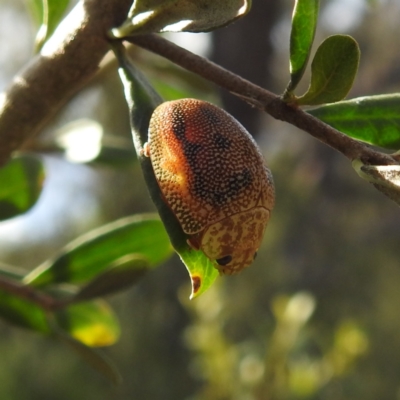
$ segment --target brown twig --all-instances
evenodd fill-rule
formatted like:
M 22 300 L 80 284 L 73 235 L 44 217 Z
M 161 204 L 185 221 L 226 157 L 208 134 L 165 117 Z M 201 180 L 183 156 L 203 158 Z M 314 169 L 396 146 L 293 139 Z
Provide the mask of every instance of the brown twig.
M 161 56 L 186 69 L 214 83 L 240 97 L 260 109 L 265 111 L 275 118 L 289 123 L 307 132 L 317 139 L 340 152 L 350 160 L 360 159 L 367 164 L 381 165 L 398 163 L 391 156 L 374 150 L 368 146 L 347 136 L 300 109 L 287 104 L 278 96 L 225 69 L 210 61 L 176 45 L 155 34 L 145 34 L 124 39 L 128 41 Z
M 45 311 L 52 312 L 67 307 L 72 304 L 82 301 L 82 299 L 72 294 L 59 298 L 45 293 L 39 289 L 23 283 L 18 280 L 8 278 L 4 276 L 0 276 L 0 291 L 4 291 L 26 300 L 39 306 Z
M 57 306 L 58 300 L 48 295 L 41 292 L 30 286 L 25 285 L 17 281 L 1 276 L 0 279 L 0 289 L 8 293 L 14 294 L 20 298 L 27 300 L 40 306 L 45 310 L 50 311 L 58 307 Z

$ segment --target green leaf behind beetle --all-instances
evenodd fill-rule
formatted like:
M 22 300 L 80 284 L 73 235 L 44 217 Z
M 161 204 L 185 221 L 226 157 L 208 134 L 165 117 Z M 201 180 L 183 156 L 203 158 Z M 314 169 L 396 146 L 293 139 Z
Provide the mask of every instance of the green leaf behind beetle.
M 148 129 L 151 116 L 154 110 L 163 101 L 160 97 L 154 90 L 140 71 L 135 68 L 127 57 L 125 50 L 121 45 L 115 44 L 114 50 L 120 65 L 119 73 L 124 86 L 126 99 L 130 110 L 131 126 L 134 142 L 143 173 L 146 182 L 152 199 L 157 208 L 168 234 L 174 248 L 181 258 L 185 265 L 191 278 L 192 286 L 192 291 L 191 298 L 198 296 L 210 287 L 218 275 L 218 271 L 214 267 L 211 261 L 200 251 L 196 251 L 189 246 L 187 242 L 187 236 L 183 231 L 178 221 L 173 213 L 164 200 L 153 171 L 150 158 L 145 156 L 143 151 L 143 147 L 148 137 Z
M 311 69 L 311 84 L 306 94 L 299 98 L 295 99 L 295 103 L 299 105 L 317 105 L 327 103 L 331 103 L 339 101 L 346 97 L 352 86 L 358 69 L 360 55 L 360 51 L 357 43 L 352 37 L 345 35 L 334 35 L 327 38 L 319 47 L 312 62 Z

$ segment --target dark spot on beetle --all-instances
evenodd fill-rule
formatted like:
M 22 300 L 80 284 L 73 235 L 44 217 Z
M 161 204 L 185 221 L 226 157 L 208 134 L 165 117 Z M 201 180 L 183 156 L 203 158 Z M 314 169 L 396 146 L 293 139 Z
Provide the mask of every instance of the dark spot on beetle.
M 228 264 L 232 261 L 232 256 L 230 255 L 226 255 L 228 256 L 225 256 L 216 260 L 217 263 L 222 266 L 226 266 Z
M 201 278 L 198 276 L 192 276 L 191 278 L 192 282 L 193 294 L 197 293 L 201 286 Z
M 184 139 L 185 137 L 186 127 L 185 120 L 184 116 L 182 112 L 179 108 L 175 108 L 173 111 L 173 115 L 172 120 L 173 122 L 172 127 L 174 134 L 177 138 Z
M 221 187 L 221 179 L 216 172 L 216 174 L 195 174 L 194 179 L 193 190 L 196 196 L 206 201 L 214 207 L 222 207 L 237 197 L 253 183 L 253 178 L 249 169 L 245 168 L 242 171 L 231 175 L 228 179 L 224 178 L 225 187 Z
M 218 114 L 219 114 L 219 109 L 218 112 L 211 107 L 207 106 L 206 107 L 202 106 L 203 107 L 199 107 L 199 112 L 205 120 L 210 121 L 214 126 L 218 126 L 221 122 L 221 120 Z
M 185 158 L 193 170 L 195 167 L 192 160 L 194 159 L 201 149 L 201 145 L 196 143 L 193 143 L 189 141 L 185 137 L 182 141 L 184 149 Z
M 186 120 L 185 111 L 178 107 L 173 110 L 172 122 L 172 128 L 174 136 L 177 137 L 182 144 L 182 148 L 186 159 L 189 164 L 193 166 L 193 161 L 200 150 L 202 146 L 189 140 L 186 135 L 187 133 L 186 131 L 187 127 L 185 122 Z
M 257 252 L 255 252 L 253 256 L 253 260 L 255 260 L 257 257 Z
M 214 135 L 214 141 L 215 145 L 218 150 L 227 150 L 231 147 L 232 141 L 228 138 L 218 133 Z

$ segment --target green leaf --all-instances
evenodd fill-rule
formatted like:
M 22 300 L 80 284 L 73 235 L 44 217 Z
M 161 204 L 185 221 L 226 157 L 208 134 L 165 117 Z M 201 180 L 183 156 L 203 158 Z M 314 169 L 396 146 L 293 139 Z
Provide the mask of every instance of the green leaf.
M 211 260 L 206 257 L 203 252 L 194 250 L 186 245 L 187 246 L 182 246 L 178 252 L 188 271 L 191 279 L 191 284 L 192 288 L 191 292 L 190 299 L 196 298 L 207 290 L 214 282 L 219 275 L 218 271 Z
M 99 300 L 75 304 L 69 306 L 56 312 L 54 316 L 58 326 L 69 334 L 74 338 L 87 346 L 96 347 L 108 346 L 114 344 L 118 339 L 120 335 L 120 328 L 119 323 L 114 313 L 110 307 L 105 301 L 98 299 Z
M 119 27 L 112 29 L 110 35 L 115 38 L 122 38 L 136 34 L 171 31 L 172 32 L 207 32 L 228 24 L 243 16 L 250 10 L 251 4 L 251 0 L 144 0 L 136 0 L 133 4 L 126 21 Z
M 25 277 L 24 282 L 36 286 L 41 286 L 53 283 L 67 282 L 72 283 L 86 282 L 107 269 L 117 260 L 127 255 L 137 254 L 147 260 L 148 264 L 153 267 L 165 261 L 173 253 L 168 237 L 161 221 L 154 214 L 144 214 L 123 218 L 87 233 L 66 246 L 54 259 L 48 260 L 34 270 Z
M 35 42 L 35 46 L 38 51 L 44 43 L 52 34 L 61 20 L 69 4 L 69 0 L 33 0 L 28 3 L 32 15 L 39 27 Z
M 152 199 L 155 204 L 175 250 L 179 254 L 187 269 L 191 278 L 192 286 L 192 291 L 191 298 L 195 297 L 202 293 L 209 288 L 218 275 L 217 271 L 213 266 L 211 261 L 200 251 L 193 250 L 187 243 L 188 236 L 183 231 L 178 221 L 173 213 L 165 202 L 154 174 L 150 159 L 149 157 L 144 156 L 143 147 L 147 139 L 147 135 L 150 118 L 153 111 L 162 101 L 143 75 L 132 65 L 125 52 L 123 47 L 119 45 L 114 45 L 114 51 L 120 64 L 119 74 L 124 85 L 126 99 L 130 110 L 131 126 L 134 142 L 139 161 L 141 165 L 144 177 Z
M 50 328 L 47 319 L 46 311 L 38 305 L 11 292 L 4 289 L 0 289 L 0 317 L 10 323 L 25 329 L 31 329 L 46 334 L 50 334 Z M 0 264 L 0 275 L 2 278 L 3 285 L 9 281 L 15 286 L 20 285 L 26 270 L 3 264 Z
M 13 159 L 0 170 L 0 220 L 8 219 L 25 212 L 31 208 L 36 202 L 41 192 L 44 179 L 44 170 L 42 162 L 37 158 L 26 156 Z
M 97 371 L 116 385 L 121 383 L 122 379 L 117 369 L 108 357 L 102 352 L 100 350 L 89 347 L 74 339 L 60 330 L 58 329 L 54 329 L 54 334 L 58 340 L 66 345 L 72 350 L 78 354 L 83 360 Z
M 290 69 L 291 79 L 285 92 L 292 92 L 296 87 L 302 78 L 307 65 L 316 30 L 319 7 L 319 0 L 296 0 L 292 18 L 292 26 L 290 40 Z
M 317 105 L 325 103 L 330 103 L 339 101 L 346 97 L 351 88 L 357 72 L 360 58 L 360 51 L 357 43 L 352 37 L 345 35 L 335 35 L 327 38 L 319 47 L 316 53 L 311 66 L 311 84 L 306 94 L 299 98 L 295 99 L 295 103 L 299 105 Z
M 115 262 L 104 272 L 98 275 L 78 292 L 74 297 L 74 301 L 81 301 L 107 295 L 126 289 L 135 284 L 144 275 L 148 268 L 147 261 L 141 257 L 135 254 L 131 254 L 123 257 Z
M 20 327 L 34 330 L 42 333 L 49 334 L 50 332 L 50 328 L 48 324 L 46 312 L 38 305 L 17 295 L 4 290 L 0 289 L 0 317 L 8 322 Z
M 344 133 L 352 137 L 374 145 L 390 149 L 400 149 L 400 94 L 390 94 L 356 98 L 351 100 L 339 102 L 331 105 L 322 106 L 308 111 L 311 114 Z

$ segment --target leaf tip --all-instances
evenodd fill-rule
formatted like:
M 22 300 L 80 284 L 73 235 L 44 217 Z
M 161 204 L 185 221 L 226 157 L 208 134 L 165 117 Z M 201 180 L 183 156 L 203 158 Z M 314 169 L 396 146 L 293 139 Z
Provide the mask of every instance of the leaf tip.
M 191 293 L 190 298 L 191 300 L 198 296 L 201 292 L 202 280 L 201 276 L 197 275 L 191 275 L 192 292 Z

